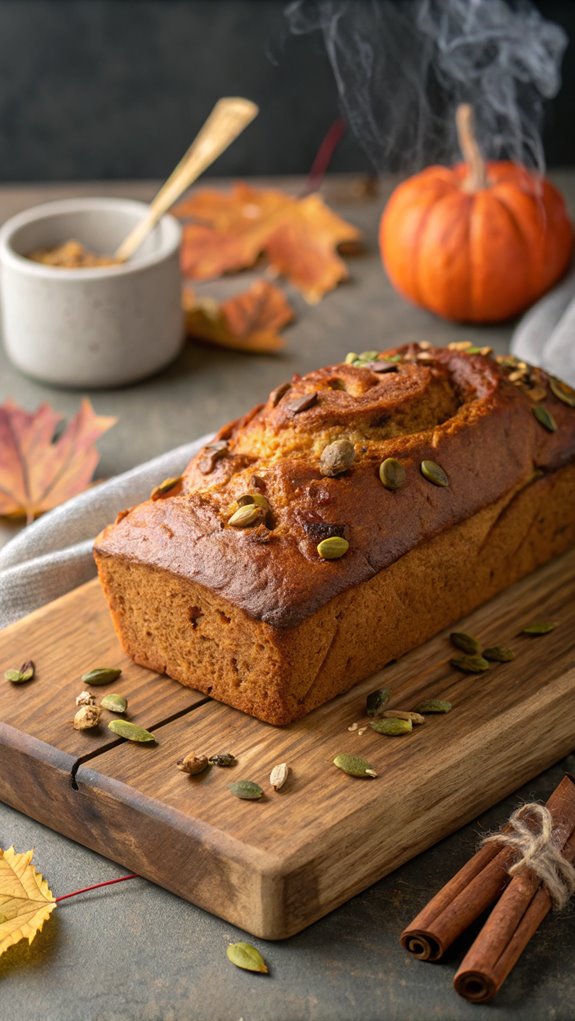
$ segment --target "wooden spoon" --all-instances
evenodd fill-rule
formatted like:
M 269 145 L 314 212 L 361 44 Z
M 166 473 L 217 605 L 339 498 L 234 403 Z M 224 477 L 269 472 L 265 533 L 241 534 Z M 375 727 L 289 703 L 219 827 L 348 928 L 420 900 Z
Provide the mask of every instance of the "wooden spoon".
M 204 125 L 177 166 L 155 196 L 144 219 L 132 230 L 120 245 L 115 253 L 115 259 L 124 263 L 131 257 L 161 217 L 181 195 L 218 157 L 258 114 L 259 110 L 256 104 L 246 99 L 237 97 L 221 98 L 216 104 Z

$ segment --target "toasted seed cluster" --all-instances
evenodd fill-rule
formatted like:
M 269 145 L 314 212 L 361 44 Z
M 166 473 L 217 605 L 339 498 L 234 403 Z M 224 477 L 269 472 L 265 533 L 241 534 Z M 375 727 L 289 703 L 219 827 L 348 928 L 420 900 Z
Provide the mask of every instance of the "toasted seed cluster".
M 532 412 L 538 424 L 550 434 L 559 428 L 551 410 L 543 402 L 551 395 L 571 407 L 575 407 L 575 389 L 510 355 L 493 356 L 509 381 L 524 391 L 533 403 Z M 407 363 L 419 363 L 423 368 L 438 363 L 438 355 L 427 340 L 408 346 L 400 353 L 388 354 L 375 350 L 347 353 L 345 364 L 361 370 L 360 389 L 376 386 L 376 376 L 401 371 Z M 376 468 L 383 488 L 391 494 L 401 490 L 417 477 L 438 488 L 448 490 L 451 484 L 449 468 L 427 456 L 412 465 L 408 454 L 401 457 L 385 457 Z M 367 449 L 352 435 L 334 438 L 318 452 L 318 472 L 326 479 L 353 474 L 353 469 Z M 252 493 L 242 496 L 229 508 L 224 524 L 238 530 L 257 528 L 257 536 L 248 536 L 251 541 L 266 541 L 268 537 L 258 526 L 264 525 L 271 530 L 276 527 L 265 496 L 260 503 Z M 297 394 L 297 376 L 295 381 L 283 383 L 270 393 L 267 408 L 281 407 L 282 421 L 300 416 L 322 404 L 326 397 L 321 389 Z M 344 557 L 353 546 L 354 537 L 347 535 L 347 525 L 344 521 L 347 537 L 329 535 L 316 545 L 317 556 L 322 560 L 336 561 Z M 231 453 L 226 438 L 207 444 L 197 462 L 201 472 L 209 474 L 219 460 Z M 475 345 L 469 341 L 448 343 L 449 350 L 474 358 L 487 358 L 493 355 L 491 347 Z M 326 381 L 328 389 L 355 392 L 344 380 L 334 377 Z M 154 492 L 154 498 L 160 498 L 181 480 L 165 480 Z M 479 650 L 460 649 L 468 655 L 478 655 Z
M 196 775 L 205 771 L 209 765 L 209 759 L 204 755 L 198 755 L 194 753 L 189 753 L 177 761 L 176 765 L 179 770 L 190 775 Z
M 355 449 L 353 443 L 346 438 L 342 438 L 331 443 L 324 448 L 320 457 L 320 473 L 324 476 L 333 477 L 346 471 L 351 467 L 355 459 Z
M 82 704 L 74 716 L 73 724 L 74 730 L 80 730 L 93 729 L 99 725 L 101 716 L 101 710 L 98 706 L 91 704 Z

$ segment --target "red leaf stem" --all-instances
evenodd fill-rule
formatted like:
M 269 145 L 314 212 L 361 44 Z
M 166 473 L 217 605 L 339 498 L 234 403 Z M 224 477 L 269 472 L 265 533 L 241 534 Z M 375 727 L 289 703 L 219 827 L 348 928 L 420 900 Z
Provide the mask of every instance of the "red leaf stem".
M 347 128 L 345 121 L 340 117 L 334 121 L 325 136 L 316 154 L 309 172 L 304 190 L 304 194 L 317 190 L 321 184 L 331 162 L 336 149 L 346 132 Z
M 93 890 L 136 878 L 141 878 L 136 874 L 127 874 L 127 875 L 117 878 L 95 884 L 69 893 L 55 898 L 56 903 L 64 900 Z

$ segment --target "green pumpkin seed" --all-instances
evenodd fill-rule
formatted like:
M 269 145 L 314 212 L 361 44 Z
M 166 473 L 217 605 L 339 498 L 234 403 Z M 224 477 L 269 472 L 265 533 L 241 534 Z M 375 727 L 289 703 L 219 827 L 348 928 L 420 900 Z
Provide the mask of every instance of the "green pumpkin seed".
M 415 707 L 415 711 L 424 715 L 431 714 L 448 713 L 453 707 L 451 702 L 445 700 L 435 699 L 429 699 L 420 703 Z
M 341 754 L 334 757 L 333 764 L 348 775 L 364 778 L 373 778 L 377 776 L 377 772 L 373 768 L 369 762 L 359 757 L 347 754 Z
M 370 351 L 365 351 L 356 356 L 356 361 L 363 362 L 369 362 L 374 361 L 379 357 L 379 352 L 374 350 L 368 350 Z
M 209 757 L 208 761 L 210 765 L 222 768 L 230 768 L 236 765 L 237 759 L 230 753 L 221 753 Z
M 402 355 L 388 356 L 382 355 L 380 352 L 371 350 L 360 353 L 351 352 L 346 355 L 345 363 L 350 364 L 355 367 L 370 368 L 374 371 L 373 366 L 381 361 L 394 362 L 401 361 Z M 380 371 L 386 371 L 384 368 Z
M 494 646 L 483 650 L 482 654 L 483 658 L 491 662 L 505 663 L 514 660 L 516 653 L 509 647 Z
M 265 496 L 259 493 L 251 493 L 250 496 L 253 504 L 267 512 L 270 510 L 270 506 L 269 502 Z
M 571 388 L 568 384 L 550 375 L 549 380 L 549 386 L 553 394 L 561 401 L 570 407 L 575 408 L 575 389 Z
M 249 780 L 240 780 L 229 784 L 228 789 L 238 798 L 244 800 L 257 800 L 263 797 L 264 791 L 257 783 Z
M 469 634 L 461 632 L 454 632 L 450 634 L 450 640 L 454 646 L 469 655 L 476 655 L 480 653 L 481 649 L 479 641 Z
M 424 460 L 421 462 L 420 469 L 422 474 L 428 481 L 437 486 L 441 487 L 445 487 L 449 486 L 449 479 L 445 471 L 436 462 L 429 460 Z
M 553 631 L 558 625 L 560 621 L 546 620 L 539 620 L 541 621 L 536 621 L 522 629 L 521 633 L 532 636 L 540 636 L 545 635 Z
M 115 719 L 108 722 L 108 729 L 118 736 L 134 742 L 141 743 L 157 742 L 155 736 L 149 731 L 126 720 Z
M 122 695 L 114 693 L 107 694 L 101 699 L 100 706 L 105 709 L 119 714 L 126 712 L 128 704 L 127 699 Z
M 400 736 L 412 732 L 413 724 L 411 719 L 405 719 L 397 717 L 389 717 L 372 721 L 369 726 L 376 732 L 388 736 Z
M 263 507 L 256 506 L 253 502 L 249 504 L 241 506 L 229 517 L 228 524 L 233 527 L 242 528 L 251 526 L 262 521 L 265 516 L 265 511 Z
M 382 483 L 385 488 L 392 491 L 396 491 L 405 485 L 407 477 L 406 471 L 403 465 L 396 459 L 391 457 L 386 459 L 380 464 L 379 471 L 379 476 Z
M 481 673 L 487 671 L 490 667 L 489 662 L 480 655 L 466 655 L 459 658 L 454 658 L 450 660 L 451 665 L 460 670 L 466 673 L 475 674 Z
M 34 678 L 35 670 L 35 666 L 32 660 L 24 662 L 20 668 L 21 669 L 7 669 L 4 674 L 5 679 L 9 681 L 13 684 L 19 684 L 27 682 Z
M 244 506 L 253 505 L 262 508 L 267 512 L 270 508 L 269 502 L 266 497 L 259 493 L 250 493 L 252 492 L 241 495 L 231 506 L 230 509 L 230 514 L 234 513 L 239 508 Z
M 95 668 L 82 675 L 81 679 L 84 683 L 89 684 L 94 686 L 107 684 L 111 683 L 119 678 L 122 672 L 120 668 L 101 668 Z
M 226 952 L 228 959 L 237 967 L 242 969 L 265 974 L 269 973 L 269 969 L 265 961 L 259 951 L 252 945 L 246 942 L 239 942 L 228 945 Z
M 182 481 L 182 476 L 179 476 L 166 479 L 152 490 L 151 495 L 151 500 L 157 500 L 162 498 L 165 496 L 178 486 Z
M 321 541 L 317 546 L 317 551 L 320 557 L 324 559 L 331 560 L 340 558 L 345 555 L 349 548 L 349 542 L 345 539 L 338 536 L 331 536 Z
M 551 413 L 542 405 L 537 405 L 532 408 L 533 414 L 541 425 L 549 432 L 555 432 L 557 429 L 557 425 Z
M 377 689 L 370 693 L 366 699 L 366 714 L 371 717 L 376 717 L 380 716 L 390 697 L 390 689 Z

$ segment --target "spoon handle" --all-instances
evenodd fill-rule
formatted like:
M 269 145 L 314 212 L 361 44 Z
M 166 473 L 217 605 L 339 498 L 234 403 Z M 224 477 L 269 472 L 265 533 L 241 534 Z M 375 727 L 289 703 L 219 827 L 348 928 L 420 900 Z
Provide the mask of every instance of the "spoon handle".
M 206 170 L 257 115 L 258 107 L 252 102 L 241 97 L 220 98 L 196 138 L 152 201 L 146 215 L 127 236 L 117 249 L 115 258 L 123 262 L 131 257 L 161 217 L 177 200 L 186 189 Z

